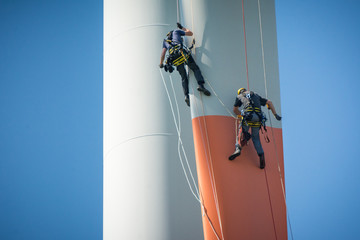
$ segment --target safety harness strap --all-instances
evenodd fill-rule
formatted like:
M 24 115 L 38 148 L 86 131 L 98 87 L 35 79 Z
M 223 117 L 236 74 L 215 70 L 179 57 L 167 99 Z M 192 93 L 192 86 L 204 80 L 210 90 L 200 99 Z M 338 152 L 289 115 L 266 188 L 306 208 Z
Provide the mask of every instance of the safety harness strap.
M 265 142 L 269 143 L 270 141 L 270 139 L 268 138 L 266 126 L 266 118 L 263 114 L 261 110 L 261 108 L 253 106 L 253 102 L 249 93 L 248 95 L 247 93 L 246 98 L 248 98 L 250 103 L 244 110 L 244 114 L 246 115 L 248 115 L 243 118 L 243 124 L 252 127 L 258 127 L 260 128 L 262 133 L 264 136 Z M 256 121 L 246 120 L 248 119 L 252 119 L 252 114 L 256 113 L 260 121 Z M 263 130 L 264 128 L 264 132 Z M 265 135 L 264 133 L 265 131 Z
M 184 54 L 182 51 L 181 54 L 179 57 L 172 61 L 172 63 L 174 66 L 178 66 L 184 63 L 185 62 L 186 62 L 190 55 L 188 54 Z

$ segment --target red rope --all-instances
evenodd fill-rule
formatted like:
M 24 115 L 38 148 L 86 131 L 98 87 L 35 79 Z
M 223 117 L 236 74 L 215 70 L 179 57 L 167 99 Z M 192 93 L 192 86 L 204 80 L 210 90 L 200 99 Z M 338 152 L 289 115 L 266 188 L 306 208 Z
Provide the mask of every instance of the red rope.
M 246 37 L 245 22 L 244 5 L 244 0 L 242 0 L 242 10 L 243 20 L 244 38 L 245 51 L 246 65 L 246 70 L 247 78 L 248 90 L 250 90 L 249 81 L 248 65 L 247 52 Z M 277 235 L 276 230 L 274 217 L 272 205 L 270 193 L 269 187 L 268 180 L 266 172 L 266 168 L 264 169 L 265 173 L 265 176 L 267 188 L 269 200 L 271 211 L 273 223 L 274 231 L 276 239 L 277 239 Z
M 276 230 L 274 217 L 272 205 L 270 193 L 269 188 L 268 180 L 266 170 L 266 168 L 264 168 L 265 176 L 267 187 L 269 200 L 271 211 L 273 223 L 274 231 L 276 239 L 277 239 L 277 235 Z

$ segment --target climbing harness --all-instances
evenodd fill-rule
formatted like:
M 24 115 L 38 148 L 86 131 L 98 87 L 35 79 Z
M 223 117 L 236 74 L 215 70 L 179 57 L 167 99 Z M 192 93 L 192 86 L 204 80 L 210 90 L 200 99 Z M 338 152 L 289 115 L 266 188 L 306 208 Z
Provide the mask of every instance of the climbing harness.
M 172 44 L 170 48 L 169 49 L 169 53 L 165 62 L 166 65 L 171 66 L 178 66 L 185 63 L 188 59 L 190 56 L 190 49 L 183 45 L 178 43 L 179 44 Z
M 168 53 L 166 57 L 165 66 L 165 71 L 169 71 L 170 73 L 174 70 L 173 66 L 179 66 L 187 62 L 187 61 L 191 54 L 191 49 L 193 48 L 195 41 L 193 41 L 192 46 L 188 48 L 188 47 L 181 43 L 180 43 L 173 41 L 173 31 L 171 31 L 167 33 L 167 37 L 163 40 L 170 45 L 170 48 L 168 49 Z
M 244 92 L 242 92 L 243 88 L 242 88 L 237 91 L 239 92 L 238 98 L 242 103 L 244 107 L 241 110 L 242 121 L 239 124 L 251 127 L 259 127 L 262 133 L 264 133 L 265 131 L 264 138 L 267 143 L 271 142 L 270 141 L 269 137 L 268 139 L 266 124 L 267 119 L 265 115 L 261 110 L 261 108 L 255 106 L 254 99 L 253 101 L 254 92 L 250 91 Z M 259 121 L 252 121 L 253 115 L 254 114 L 258 115 Z M 244 138 L 249 138 L 245 132 L 245 131 L 242 132 L 245 134 Z

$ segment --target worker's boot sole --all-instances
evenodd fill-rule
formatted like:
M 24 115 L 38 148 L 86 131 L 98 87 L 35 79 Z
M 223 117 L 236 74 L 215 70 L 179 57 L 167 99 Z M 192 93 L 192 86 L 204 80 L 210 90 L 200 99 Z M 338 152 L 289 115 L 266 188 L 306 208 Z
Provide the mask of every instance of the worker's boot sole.
M 230 156 L 229 157 L 228 159 L 231 161 L 233 160 L 241 154 L 241 149 L 239 148 L 237 148 L 234 153 Z
M 196 89 L 200 92 L 203 92 L 206 96 L 210 96 L 211 95 L 210 91 L 209 91 L 205 88 L 201 86 L 200 86 Z

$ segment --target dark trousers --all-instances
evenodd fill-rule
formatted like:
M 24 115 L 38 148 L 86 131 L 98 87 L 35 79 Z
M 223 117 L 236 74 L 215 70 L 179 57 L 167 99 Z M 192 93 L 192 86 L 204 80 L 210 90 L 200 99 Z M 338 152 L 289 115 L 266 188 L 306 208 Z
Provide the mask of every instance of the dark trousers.
M 264 152 L 261 143 L 259 134 L 260 128 L 261 127 L 251 127 L 251 138 L 252 140 L 257 153 L 259 156 L 263 154 L 264 154 Z M 243 133 L 243 135 L 245 135 L 249 134 L 250 126 L 249 126 L 243 121 L 242 120 L 239 124 L 239 129 L 236 137 L 237 141 L 235 145 L 236 147 L 240 147 L 241 146 L 240 139 Z M 259 116 L 258 115 L 254 113 L 249 121 L 255 122 L 259 122 L 260 120 Z
M 260 156 L 261 155 L 264 153 L 261 143 L 259 133 L 260 127 L 251 127 L 251 136 L 253 143 L 258 155 Z M 260 122 L 260 119 L 258 115 L 254 113 L 252 115 L 252 119 L 249 121 Z M 242 128 L 244 129 L 242 130 L 248 132 L 250 127 L 243 124 Z
M 186 69 L 185 68 L 185 64 L 187 64 L 189 67 L 194 73 L 196 79 L 199 85 L 204 84 L 204 79 L 200 70 L 200 69 L 196 63 L 191 55 L 190 55 L 186 63 L 178 66 L 177 65 L 177 70 L 181 76 L 182 80 L 182 85 L 185 96 L 189 94 L 189 81 L 187 75 Z

